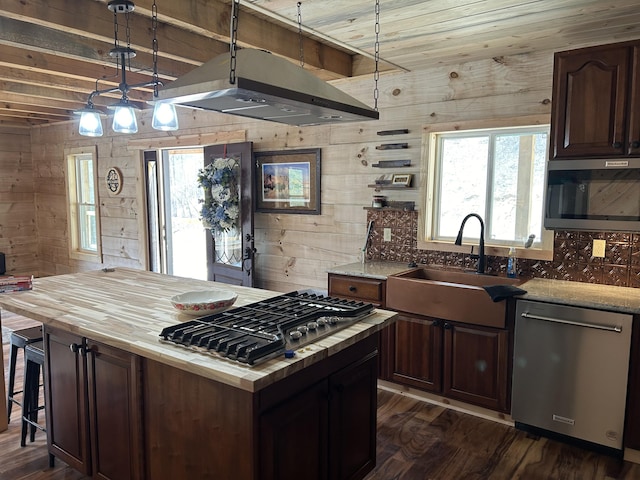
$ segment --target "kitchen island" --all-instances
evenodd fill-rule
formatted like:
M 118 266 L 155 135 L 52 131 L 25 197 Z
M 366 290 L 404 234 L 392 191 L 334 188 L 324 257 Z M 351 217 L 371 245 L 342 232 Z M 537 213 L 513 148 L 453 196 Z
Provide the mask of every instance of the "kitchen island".
M 84 473 L 102 478 L 211 479 L 362 478 L 375 465 L 375 394 L 378 332 L 392 321 L 395 314 L 381 310 L 339 332 L 297 350 L 293 358 L 277 357 L 255 366 L 243 365 L 218 356 L 160 341 L 159 333 L 165 328 L 190 318 L 171 307 L 170 297 L 187 291 L 223 288 L 238 292 L 237 307 L 279 295 L 275 292 L 194 280 L 123 268 L 108 271 L 96 271 L 35 279 L 33 290 L 0 297 L 0 307 L 42 322 L 45 327 L 48 439 L 50 452 Z

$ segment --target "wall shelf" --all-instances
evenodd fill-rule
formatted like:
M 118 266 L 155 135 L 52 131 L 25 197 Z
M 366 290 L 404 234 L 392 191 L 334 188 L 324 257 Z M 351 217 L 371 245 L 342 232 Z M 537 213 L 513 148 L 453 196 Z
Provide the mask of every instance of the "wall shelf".
M 375 211 L 399 211 L 403 212 L 410 211 L 418 211 L 414 208 L 406 208 L 390 206 L 380 207 L 373 207 L 367 206 L 362 208 L 367 211 L 370 211 L 368 210 Z
M 411 160 L 381 160 L 376 164 L 372 164 L 371 167 L 382 168 L 398 168 L 411 167 Z
M 391 143 L 389 144 L 383 144 L 376 146 L 376 150 L 391 150 L 404 149 L 408 149 L 409 147 L 408 143 Z
M 402 185 L 382 184 L 369 184 L 368 187 L 370 188 L 374 188 L 377 190 L 408 190 L 413 189 L 416 187 Z

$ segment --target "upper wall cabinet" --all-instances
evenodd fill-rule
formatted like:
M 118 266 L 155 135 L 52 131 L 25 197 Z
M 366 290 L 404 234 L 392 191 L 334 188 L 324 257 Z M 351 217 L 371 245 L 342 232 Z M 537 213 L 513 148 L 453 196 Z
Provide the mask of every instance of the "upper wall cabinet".
M 640 112 L 639 55 L 640 41 L 636 41 L 555 53 L 554 61 L 553 99 L 551 127 L 552 140 L 550 158 L 559 159 L 606 157 L 640 156 Z

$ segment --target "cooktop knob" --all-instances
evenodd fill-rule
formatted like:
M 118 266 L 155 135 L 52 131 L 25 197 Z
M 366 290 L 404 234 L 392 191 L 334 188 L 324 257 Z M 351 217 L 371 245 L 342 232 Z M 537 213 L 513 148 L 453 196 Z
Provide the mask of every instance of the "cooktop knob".
M 292 331 L 291 331 L 289 335 L 292 340 L 299 340 L 303 335 L 300 331 L 294 330 Z
M 317 322 L 313 321 L 311 321 L 307 323 L 307 325 L 308 329 L 314 331 L 312 330 L 316 330 L 318 326 Z
M 323 317 L 322 317 L 318 319 L 317 320 L 316 322 L 318 327 L 324 327 L 327 325 L 328 321 Z
M 330 316 L 332 317 L 328 317 L 328 320 L 331 325 L 334 325 L 338 323 L 339 318 L 336 316 Z
M 297 330 L 302 334 L 306 334 L 308 331 L 308 327 L 304 325 L 300 325 L 302 326 L 297 327 Z

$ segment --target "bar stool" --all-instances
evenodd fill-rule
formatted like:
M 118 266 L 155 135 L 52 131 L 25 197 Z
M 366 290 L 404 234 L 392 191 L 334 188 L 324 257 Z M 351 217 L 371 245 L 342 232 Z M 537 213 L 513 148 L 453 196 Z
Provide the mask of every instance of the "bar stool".
M 38 413 L 45 408 L 45 405 L 39 405 L 40 388 L 40 372 L 42 368 L 43 378 L 47 369 L 44 368 L 44 358 L 43 341 L 27 344 L 24 351 L 25 357 L 25 366 L 24 389 L 22 407 L 22 420 L 21 443 L 22 447 L 26 446 L 27 431 L 30 425 L 30 441 L 34 443 L 36 430 L 39 429 L 46 433 L 46 427 L 42 425 L 38 424 Z M 49 466 L 54 467 L 54 456 L 49 453 Z M 44 424 L 46 426 L 46 416 Z
M 11 350 L 10 351 L 10 357 L 9 380 L 7 402 L 7 417 L 9 422 L 10 420 L 13 402 L 20 406 L 24 403 L 24 385 L 22 390 L 14 391 L 16 365 L 18 350 L 22 349 L 24 350 L 26 346 L 35 342 L 42 341 L 43 337 L 42 332 L 42 326 L 37 326 L 18 330 L 11 332 L 10 339 Z M 13 397 L 19 393 L 23 394 L 22 403 Z

